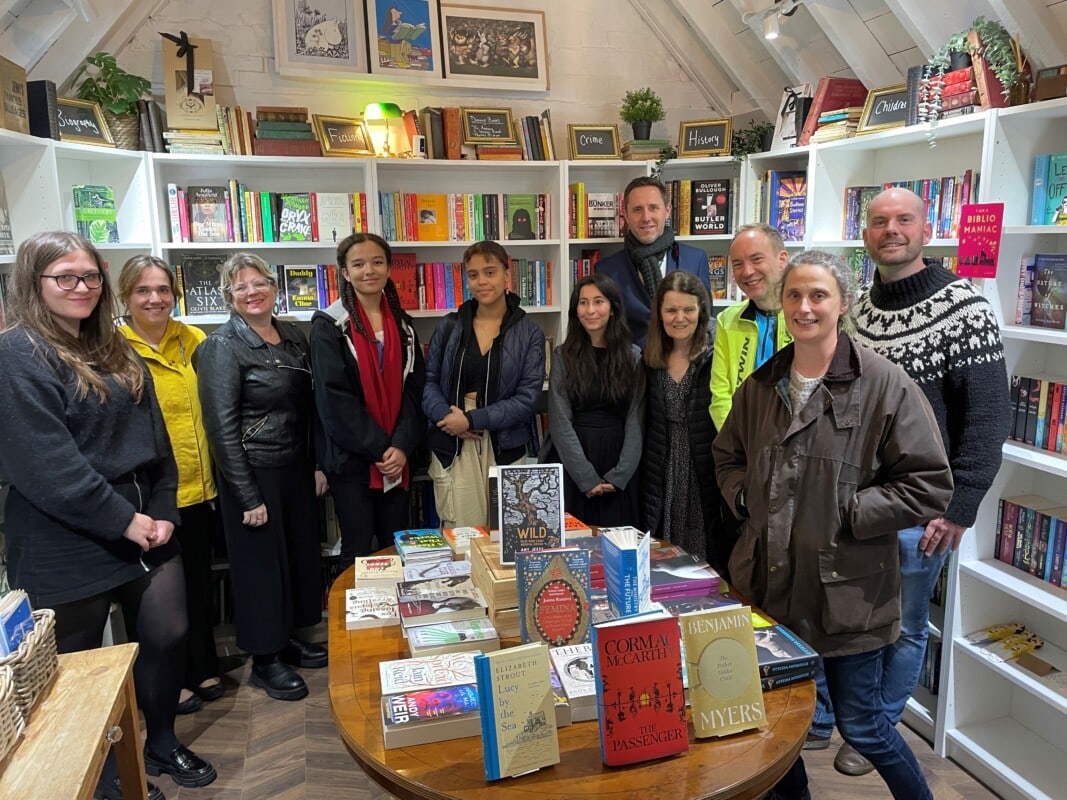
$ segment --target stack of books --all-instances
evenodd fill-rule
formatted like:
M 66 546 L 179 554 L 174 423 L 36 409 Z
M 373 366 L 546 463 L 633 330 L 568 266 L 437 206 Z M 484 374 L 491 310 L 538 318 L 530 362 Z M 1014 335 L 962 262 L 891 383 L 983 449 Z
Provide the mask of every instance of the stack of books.
M 488 531 L 483 527 L 469 527 L 450 528 L 442 530 L 442 535 L 452 550 L 454 558 L 466 559 L 469 555 L 472 540 L 489 537 Z
M 222 134 L 217 128 L 212 130 L 186 129 L 169 129 L 162 134 L 168 152 L 173 153 L 198 154 L 225 154 Z
M 940 107 L 939 118 L 944 119 L 968 114 L 973 112 L 975 107 L 980 105 L 973 66 L 968 66 L 945 74 L 942 79 L 942 86 L 940 96 Z
M 487 605 L 481 592 L 468 577 L 457 580 L 449 579 L 401 583 L 397 588 L 398 606 L 400 622 L 408 633 L 414 628 L 446 622 L 460 622 L 470 620 L 484 621 L 487 613 Z
M 308 120 L 308 109 L 304 107 L 274 106 L 257 106 L 254 148 L 256 155 L 288 156 L 321 156 L 321 148 Z
M 813 678 L 816 674 L 819 655 L 805 642 L 792 631 L 782 624 L 775 624 L 755 611 L 751 614 L 762 690 L 768 691 L 779 687 Z
M 451 561 L 452 551 L 448 544 L 437 529 L 414 529 L 394 532 L 394 543 L 399 554 L 405 565 L 418 564 L 427 564 L 440 561 Z
M 703 558 L 688 553 L 675 544 L 649 550 L 650 561 L 651 597 L 652 601 L 691 597 L 702 597 L 718 592 L 720 588 L 720 576 Z
M 849 106 L 844 108 L 821 113 L 818 119 L 818 126 L 811 138 L 811 142 L 827 142 L 854 137 L 863 110 L 863 106 Z
M 402 564 L 398 555 L 356 557 L 354 568 L 354 587 L 346 590 L 346 629 L 350 630 L 368 627 L 378 627 L 399 624 L 399 618 L 396 586 L 403 578 Z
M 621 148 L 622 160 L 658 160 L 663 149 L 671 147 L 668 139 L 650 139 L 648 140 L 633 140 L 624 143 Z
M 481 731 L 473 653 L 465 652 L 380 662 L 382 728 L 384 749 L 389 749 L 479 735 Z

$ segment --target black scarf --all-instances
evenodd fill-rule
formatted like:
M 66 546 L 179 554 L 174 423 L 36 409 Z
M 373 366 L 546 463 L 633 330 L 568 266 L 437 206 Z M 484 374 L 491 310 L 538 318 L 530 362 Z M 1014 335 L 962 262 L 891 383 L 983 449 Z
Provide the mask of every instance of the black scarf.
M 628 230 L 624 239 L 624 247 L 632 262 L 637 269 L 650 301 L 654 298 L 655 291 L 661 278 L 660 267 L 664 254 L 674 243 L 675 239 L 673 229 L 665 228 L 663 233 L 654 241 L 648 244 L 643 243 L 634 236 L 633 232 Z

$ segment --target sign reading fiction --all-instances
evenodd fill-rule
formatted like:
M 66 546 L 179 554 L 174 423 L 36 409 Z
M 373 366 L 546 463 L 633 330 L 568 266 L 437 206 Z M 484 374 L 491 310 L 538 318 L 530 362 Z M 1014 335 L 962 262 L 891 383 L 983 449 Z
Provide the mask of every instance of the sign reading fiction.
M 498 144 L 515 143 L 515 137 L 511 109 L 491 109 L 461 108 L 461 114 L 463 133 L 463 143 L 467 145 L 483 144 L 487 143 Z
M 732 133 L 731 122 L 728 118 L 714 120 L 682 122 L 680 126 L 678 145 L 678 157 L 696 157 L 729 155 L 731 150 L 731 139 Z
M 57 98 L 57 118 L 61 141 L 75 142 L 114 147 L 114 142 L 98 105 L 94 102 L 80 100 L 69 98 Z
M 358 118 L 349 118 L 318 115 L 313 115 L 313 126 L 324 155 L 329 156 L 374 156 L 375 151 L 364 122 Z
M 618 130 L 616 125 L 575 125 L 568 125 L 568 135 L 570 147 L 570 158 L 574 160 L 589 159 L 620 159 L 620 150 Z
M 908 90 L 905 84 L 871 90 L 868 95 L 858 123 L 857 134 L 870 133 L 906 125 L 909 105 Z

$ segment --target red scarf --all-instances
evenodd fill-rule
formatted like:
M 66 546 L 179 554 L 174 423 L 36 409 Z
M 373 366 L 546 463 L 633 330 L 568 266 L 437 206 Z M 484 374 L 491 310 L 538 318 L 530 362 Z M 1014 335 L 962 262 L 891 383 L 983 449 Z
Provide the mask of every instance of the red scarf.
M 379 369 L 378 347 L 369 318 L 357 298 L 355 305 L 365 331 L 372 332 L 367 335 L 361 335 L 350 318 L 349 323 L 352 340 L 354 344 L 361 383 L 367 412 L 382 428 L 387 434 L 392 435 L 400 411 L 402 399 L 402 373 L 400 337 L 391 309 L 383 296 L 381 306 L 384 346 L 383 355 Z M 370 488 L 383 489 L 383 475 L 373 462 L 370 466 Z M 408 464 L 404 465 L 400 486 L 407 488 L 409 480 Z

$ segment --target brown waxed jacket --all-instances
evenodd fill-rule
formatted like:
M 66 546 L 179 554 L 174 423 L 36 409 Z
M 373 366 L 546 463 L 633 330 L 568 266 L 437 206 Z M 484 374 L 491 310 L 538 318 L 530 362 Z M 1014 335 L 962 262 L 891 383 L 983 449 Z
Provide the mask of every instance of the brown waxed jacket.
M 900 573 L 896 531 L 928 522 L 944 513 L 953 494 L 951 472 L 934 416 L 921 390 L 900 367 L 840 334 L 835 353 L 823 382 L 796 416 L 791 415 L 788 389 L 795 345 L 787 346 L 746 380 L 736 393 L 729 416 L 714 443 L 715 468 L 723 496 L 737 514 L 737 493 L 744 487 L 748 515 L 729 563 L 735 588 L 809 642 L 822 656 L 842 656 L 870 651 L 895 641 L 900 630 Z

